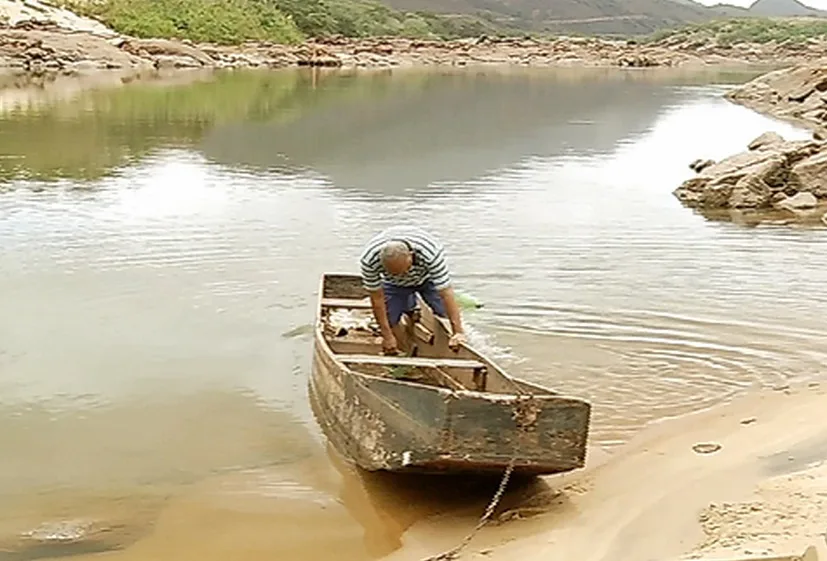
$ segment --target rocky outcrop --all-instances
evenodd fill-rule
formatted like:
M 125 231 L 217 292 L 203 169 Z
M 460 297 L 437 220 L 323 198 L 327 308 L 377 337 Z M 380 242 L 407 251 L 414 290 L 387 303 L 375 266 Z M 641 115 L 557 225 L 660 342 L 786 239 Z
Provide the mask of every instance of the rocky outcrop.
M 53 6 L 42 0 L 0 0 L 0 69 L 9 68 L 21 73 L 36 75 L 49 72 L 72 73 L 88 69 L 137 69 L 312 66 L 322 67 L 373 68 L 440 65 L 590 66 L 643 68 L 730 63 L 790 62 L 827 55 L 827 41 L 813 40 L 805 44 L 790 42 L 780 43 L 719 45 L 714 39 L 700 39 L 678 34 L 653 43 L 583 37 L 562 37 L 543 39 L 516 37 L 482 37 L 449 41 L 384 38 L 353 39 L 338 37 L 315 40 L 299 45 L 291 46 L 260 42 L 233 46 L 223 46 L 162 39 L 142 39 L 121 36 L 96 21 Z
M 728 93 L 726 97 L 730 100 L 755 110 L 799 124 L 814 130 L 819 137 L 827 139 L 827 63 L 823 58 L 821 61 L 772 72 L 756 79 Z
M 765 133 L 749 143 L 747 152 L 733 156 L 714 164 L 694 162 L 689 166 L 699 174 L 685 182 L 673 193 L 687 206 L 707 211 L 724 209 L 777 210 L 803 219 L 824 211 L 819 210 L 827 204 L 827 139 L 827 58 L 816 62 L 810 62 L 765 74 L 726 94 L 726 98 L 764 114 L 779 118 L 812 130 L 814 141 L 788 142 L 775 133 Z M 827 226 L 827 214 L 823 214 L 821 221 Z
M 816 140 L 804 141 L 787 141 L 775 133 L 765 133 L 749 143 L 748 150 L 719 161 L 699 166 L 697 161 L 690 165 L 698 174 L 686 181 L 674 191 L 675 196 L 688 207 L 704 210 L 738 209 L 787 211 L 796 215 L 810 211 L 827 203 L 827 143 Z
M 18 29 L 24 29 L 28 26 L 40 27 L 49 26 L 74 32 L 81 32 L 106 37 L 117 36 L 115 32 L 96 20 L 78 15 L 69 10 L 38 0 L 0 0 L 0 23 Z

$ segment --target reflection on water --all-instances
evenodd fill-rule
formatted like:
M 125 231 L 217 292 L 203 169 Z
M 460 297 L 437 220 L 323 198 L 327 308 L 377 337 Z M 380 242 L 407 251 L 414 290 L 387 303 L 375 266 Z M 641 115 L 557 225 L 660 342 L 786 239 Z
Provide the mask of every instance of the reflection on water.
M 219 74 L 215 80 L 168 88 L 136 83 L 124 89 L 83 93 L 65 102 L 0 115 L 0 266 L 0 450 L 0 501 L 15 508 L 0 510 L 0 554 L 37 556 L 19 542 L 19 533 L 53 520 L 78 519 L 121 528 L 105 546 L 130 559 L 226 559 L 232 551 L 249 559 L 306 558 L 369 559 L 398 547 L 400 534 L 415 518 L 464 504 L 459 497 L 488 498 L 465 489 L 423 496 L 423 485 L 360 477 L 327 459 L 305 397 L 315 290 L 322 271 L 353 270 L 361 244 L 381 227 L 401 222 L 424 225 L 445 240 L 458 285 L 486 304 L 465 316 L 476 342 L 516 374 L 594 401 L 593 444 L 609 446 L 624 440 L 647 421 L 712 405 L 750 388 L 818 377 L 825 359 L 825 244 L 821 229 L 752 228 L 706 220 L 681 206 L 670 192 L 686 177 L 692 159 L 725 157 L 768 128 L 799 139 L 806 134 L 722 101 L 725 84 L 746 80 L 750 75 L 568 70 L 484 73 L 472 70 L 454 73 L 408 72 L 353 74 L 292 72 Z

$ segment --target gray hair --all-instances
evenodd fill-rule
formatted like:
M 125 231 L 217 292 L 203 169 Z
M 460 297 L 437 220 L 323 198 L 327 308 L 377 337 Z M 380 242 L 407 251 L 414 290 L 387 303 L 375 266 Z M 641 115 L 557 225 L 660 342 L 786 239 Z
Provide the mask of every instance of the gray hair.
M 411 251 L 408 245 L 401 241 L 393 240 L 386 243 L 382 248 L 380 252 L 380 258 L 382 263 L 384 264 L 410 255 Z

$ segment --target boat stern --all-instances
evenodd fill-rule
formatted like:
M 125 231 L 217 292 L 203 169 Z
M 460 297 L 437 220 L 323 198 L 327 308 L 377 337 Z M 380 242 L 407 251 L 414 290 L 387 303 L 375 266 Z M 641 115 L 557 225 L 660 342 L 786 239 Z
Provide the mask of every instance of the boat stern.
M 588 402 L 574 398 L 550 395 L 532 396 L 495 395 L 467 392 L 472 394 L 446 400 L 446 419 L 437 453 L 431 457 L 402 454 L 403 466 L 411 466 L 423 471 L 466 471 L 473 472 L 502 471 L 513 461 L 516 474 L 543 475 L 567 472 L 585 466 L 591 407 Z

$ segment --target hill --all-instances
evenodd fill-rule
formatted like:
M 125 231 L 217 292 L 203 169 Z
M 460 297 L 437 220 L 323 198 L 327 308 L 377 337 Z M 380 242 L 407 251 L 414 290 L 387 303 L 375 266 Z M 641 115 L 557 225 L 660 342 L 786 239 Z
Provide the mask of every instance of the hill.
M 827 16 L 827 12 L 808 7 L 797 0 L 757 0 L 749 8 L 749 15 L 771 17 L 787 17 L 802 16 L 823 17 Z
M 717 15 L 714 11 L 689 0 L 465 0 L 383 0 L 386 4 L 397 10 L 405 12 L 418 11 L 475 15 L 503 26 L 523 29 L 536 32 L 599 34 L 645 34 L 659 29 L 708 20 Z
M 723 18 L 752 17 L 785 17 L 798 16 L 825 17 L 827 13 L 808 7 L 797 0 L 757 0 L 749 9 L 723 3 L 708 7 L 691 0 L 382 0 L 385 4 L 402 12 L 424 11 L 441 14 L 459 14 L 472 15 L 491 22 L 498 26 L 535 32 L 593 34 L 635 35 Z
M 267 40 L 284 43 L 297 43 L 308 37 L 343 36 L 347 37 L 398 36 L 413 38 L 456 38 L 486 35 L 541 34 L 644 36 L 694 25 L 712 25 L 723 19 L 756 20 L 750 15 L 761 10 L 790 16 L 790 11 L 809 16 L 826 14 L 806 7 L 797 0 L 759 0 L 749 9 L 721 4 L 710 8 L 689 0 L 58 0 L 83 15 L 95 17 L 118 32 L 140 37 L 168 37 L 229 44 L 252 40 Z M 759 26 L 752 25 L 745 35 L 778 35 L 775 30 L 765 31 L 762 26 L 771 20 L 761 17 Z M 801 35 L 810 30 L 800 28 L 796 34 Z

